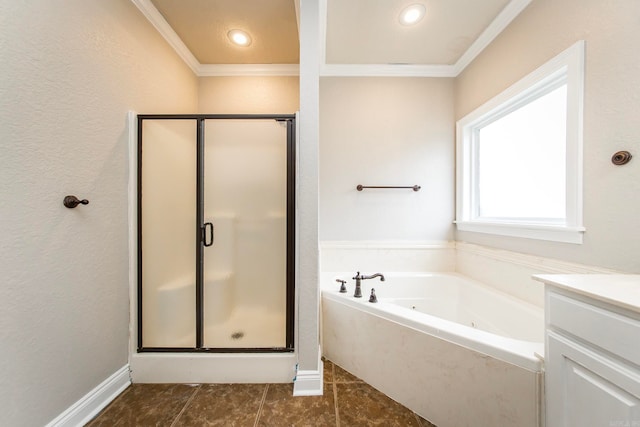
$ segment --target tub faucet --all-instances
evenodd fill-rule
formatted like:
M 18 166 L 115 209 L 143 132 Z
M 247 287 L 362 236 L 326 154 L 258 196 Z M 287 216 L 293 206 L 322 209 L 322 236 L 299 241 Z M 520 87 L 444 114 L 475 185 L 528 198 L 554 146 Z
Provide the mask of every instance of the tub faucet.
M 361 282 L 362 280 L 371 279 L 378 277 L 380 277 L 380 281 L 385 281 L 385 278 L 383 274 L 379 273 L 374 274 L 369 276 L 361 275 L 360 272 L 357 272 L 356 276 L 352 278 L 356 281 L 356 283 L 354 297 L 359 298 L 363 297 L 362 296 L 361 287 Z

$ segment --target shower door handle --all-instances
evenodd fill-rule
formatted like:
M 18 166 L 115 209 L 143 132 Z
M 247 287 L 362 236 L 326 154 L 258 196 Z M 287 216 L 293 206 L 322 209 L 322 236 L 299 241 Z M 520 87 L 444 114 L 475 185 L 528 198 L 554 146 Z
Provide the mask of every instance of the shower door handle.
M 204 224 L 203 231 L 203 243 L 205 247 L 208 247 L 213 245 L 214 241 L 214 227 L 212 223 L 209 222 Z M 207 229 L 209 226 L 209 242 L 207 242 Z

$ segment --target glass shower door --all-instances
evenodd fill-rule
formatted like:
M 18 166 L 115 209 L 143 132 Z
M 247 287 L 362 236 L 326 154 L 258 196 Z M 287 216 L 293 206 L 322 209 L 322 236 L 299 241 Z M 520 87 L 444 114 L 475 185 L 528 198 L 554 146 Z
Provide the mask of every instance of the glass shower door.
M 138 347 L 157 348 L 192 348 L 196 346 L 196 313 L 195 309 L 196 273 L 196 146 L 196 120 L 145 120 L 139 122 L 142 134 L 140 145 L 139 171 L 140 189 L 139 210 L 140 244 L 139 253 L 140 267 L 139 320 L 144 325 Z
M 213 234 L 209 226 L 204 228 L 206 244 L 213 235 L 213 245 L 204 248 L 203 301 L 203 347 L 208 348 L 281 348 L 287 347 L 287 161 L 287 123 L 274 120 L 215 119 L 204 121 L 204 223 L 213 224 Z
M 139 172 L 138 203 L 138 351 L 250 352 L 293 351 L 294 268 L 295 246 L 295 115 L 138 115 Z

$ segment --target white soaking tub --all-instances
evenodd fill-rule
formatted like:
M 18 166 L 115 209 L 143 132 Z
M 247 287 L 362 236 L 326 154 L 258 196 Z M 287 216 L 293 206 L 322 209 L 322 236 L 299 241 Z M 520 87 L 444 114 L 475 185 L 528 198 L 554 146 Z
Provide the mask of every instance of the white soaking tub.
M 481 426 L 499 426 L 536 427 L 540 425 L 540 408 L 542 384 L 542 356 L 544 352 L 544 310 L 457 274 L 396 273 L 386 274 L 384 283 L 378 279 L 362 280 L 362 298 L 354 298 L 353 273 L 326 273 L 322 275 L 322 318 L 323 351 L 325 356 L 440 427 Z M 336 279 L 347 280 L 348 293 L 340 293 Z M 378 303 L 369 303 L 370 289 L 375 287 Z

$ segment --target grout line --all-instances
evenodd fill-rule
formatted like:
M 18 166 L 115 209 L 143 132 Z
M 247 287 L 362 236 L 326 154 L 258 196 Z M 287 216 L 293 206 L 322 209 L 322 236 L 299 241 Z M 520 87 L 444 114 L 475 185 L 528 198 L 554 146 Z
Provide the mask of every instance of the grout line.
M 337 384 L 335 374 L 335 365 L 332 361 L 331 365 L 332 375 L 332 385 L 334 397 L 334 403 L 336 422 L 336 427 L 340 427 L 339 411 L 338 404 L 338 397 Z
M 198 385 L 195 390 L 191 396 L 187 401 L 172 423 L 170 426 L 171 427 L 177 426 L 177 423 L 186 409 L 194 399 L 197 394 L 202 386 L 203 385 Z
M 261 401 L 257 412 L 256 417 L 254 424 L 254 427 L 257 427 L 262 411 L 267 394 L 269 386 L 269 384 L 266 384 Z
M 339 409 L 338 406 L 338 396 L 337 385 L 335 382 L 332 383 L 334 398 L 335 415 L 336 419 L 336 427 L 340 427 Z

